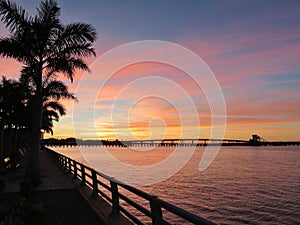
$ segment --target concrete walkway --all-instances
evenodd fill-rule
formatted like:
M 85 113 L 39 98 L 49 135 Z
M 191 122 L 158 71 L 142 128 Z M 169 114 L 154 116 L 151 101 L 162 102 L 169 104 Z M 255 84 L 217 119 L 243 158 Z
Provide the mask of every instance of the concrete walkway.
M 123 225 L 132 225 L 132 222 L 131 222 L 121 214 L 117 217 L 110 217 L 111 207 L 106 201 L 99 196 L 99 197 L 95 199 L 91 197 L 91 190 L 89 187 L 80 185 L 80 180 L 76 179 L 74 180 L 71 175 L 63 172 L 55 163 L 52 159 L 51 153 L 45 150 L 40 150 L 40 163 L 41 183 L 35 190 L 40 193 L 40 190 L 47 194 L 47 191 L 64 191 L 68 193 L 72 192 L 73 190 L 81 194 L 82 198 L 90 205 L 94 212 L 96 212 L 101 221 L 102 222 L 98 224 Z M 2 176 L 5 182 L 5 186 L 0 192 L 0 198 L 1 194 L 20 193 L 20 184 L 24 179 L 26 159 L 22 159 L 21 166 L 16 169 L 10 169 Z
M 66 176 L 52 160 L 49 152 L 42 150 L 40 152 L 40 164 L 41 180 L 41 184 L 35 190 L 50 190 L 67 189 L 71 189 L 76 188 L 75 184 Z M 15 192 L 20 192 L 20 184 L 24 179 L 26 159 L 22 159 L 21 166 L 15 169 L 10 169 L 4 173 L 3 177 L 5 181 L 5 187 L 0 192 L 4 193 Z

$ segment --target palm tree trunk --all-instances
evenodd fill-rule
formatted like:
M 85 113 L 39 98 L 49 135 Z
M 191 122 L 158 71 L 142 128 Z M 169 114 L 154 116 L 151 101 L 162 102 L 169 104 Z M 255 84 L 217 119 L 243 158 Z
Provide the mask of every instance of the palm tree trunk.
M 40 165 L 39 161 L 40 139 L 40 134 L 42 119 L 42 104 L 43 106 L 42 99 L 42 72 L 41 72 L 36 84 L 37 88 L 35 95 L 33 98 L 32 111 L 31 137 L 31 147 L 29 155 L 29 159 L 26 167 L 25 176 L 25 180 L 29 180 L 35 184 L 39 184 L 40 182 Z
M 0 128 L 0 159 L 1 161 L 4 155 L 4 127 L 1 123 Z
M 33 100 L 32 118 L 31 137 L 31 147 L 29 155 L 29 159 L 26 167 L 25 178 L 26 180 L 30 180 L 34 182 L 35 183 L 39 183 L 40 179 L 40 173 L 39 158 L 40 142 L 40 138 L 41 116 L 42 109 L 41 104 L 42 100 L 41 96 L 37 95 L 36 95 Z

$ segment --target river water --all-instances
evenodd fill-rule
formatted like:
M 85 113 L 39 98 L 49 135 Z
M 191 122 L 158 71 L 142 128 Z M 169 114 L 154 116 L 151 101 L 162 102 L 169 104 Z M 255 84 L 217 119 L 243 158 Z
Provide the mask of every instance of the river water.
M 158 183 L 146 186 L 137 187 L 147 192 L 214 222 L 220 224 L 300 224 L 300 146 L 267 147 L 263 146 L 259 147 L 222 147 L 212 164 L 205 170 L 201 172 L 198 170 L 199 162 L 204 151 L 204 147 L 198 147 L 190 159 L 184 167 L 174 175 L 169 178 Z M 175 150 L 170 147 L 160 147 L 151 151 L 136 151 L 124 148 L 108 148 L 111 155 L 124 163 L 137 166 L 143 166 L 152 165 L 165 159 Z M 97 147 L 84 147 L 80 149 L 85 155 L 89 155 L 89 163 L 92 159 L 105 161 L 104 150 Z M 74 148 L 51 148 L 76 160 L 83 162 L 85 161 L 78 149 Z M 183 224 L 182 221 L 176 218 L 172 218 L 172 223 L 177 224 Z M 142 179 L 144 178 L 131 174 L 126 174 L 133 179 Z M 124 171 L 118 171 L 119 167 L 112 169 L 114 173 L 120 173 L 124 174 Z M 163 172 L 154 175 L 159 177 Z M 183 150 L 181 154 L 186 154 Z

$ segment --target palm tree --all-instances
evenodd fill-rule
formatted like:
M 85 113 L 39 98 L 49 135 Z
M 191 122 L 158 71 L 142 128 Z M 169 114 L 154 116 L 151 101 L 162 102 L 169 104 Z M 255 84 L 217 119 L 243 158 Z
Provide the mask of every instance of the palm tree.
M 57 80 L 43 81 L 43 96 L 42 125 L 41 129 L 45 132 L 47 133 L 51 133 L 53 136 L 53 121 L 59 121 L 60 116 L 62 116 L 66 114 L 66 110 L 63 105 L 58 101 L 62 99 L 68 100 L 71 99 L 77 101 L 77 99 L 74 94 L 69 92 L 67 86 L 62 82 Z
M 25 74 L 33 80 L 34 97 L 32 103 L 32 125 L 31 129 L 32 141 L 31 150 L 28 164 L 26 168 L 25 178 L 26 180 L 39 183 L 40 178 L 39 161 L 40 135 L 42 120 L 43 96 L 43 89 L 42 87 L 43 81 L 56 76 L 60 73 L 64 75 L 72 81 L 75 73 L 76 69 L 88 70 L 88 67 L 82 58 L 96 55 L 93 46 L 98 34 L 91 25 L 83 23 L 72 23 L 64 26 L 59 19 L 60 13 L 60 9 L 55 0 L 46 0 L 42 1 L 35 16 L 31 16 L 21 7 L 6 0 L 0 0 L 0 13 L 1 19 L 10 32 L 10 36 L 0 38 L 0 56 L 12 58 L 23 64 L 22 74 Z

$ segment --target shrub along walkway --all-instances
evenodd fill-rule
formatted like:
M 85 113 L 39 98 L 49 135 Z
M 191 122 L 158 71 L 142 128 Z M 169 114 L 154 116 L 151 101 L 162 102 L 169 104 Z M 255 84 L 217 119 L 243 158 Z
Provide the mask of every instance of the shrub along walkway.
M 5 181 L 5 186 L 0 192 L 0 225 L 5 224 L 57 224 L 71 225 L 100 224 L 105 224 L 95 211 L 92 209 L 90 205 L 77 190 L 75 185 L 55 164 L 52 160 L 48 152 L 42 150 L 40 152 L 41 184 L 32 195 L 26 198 L 23 198 L 20 191 L 20 184 L 23 180 L 25 169 L 25 163 L 21 163 L 20 167 L 16 169 L 10 169 L 2 176 Z

